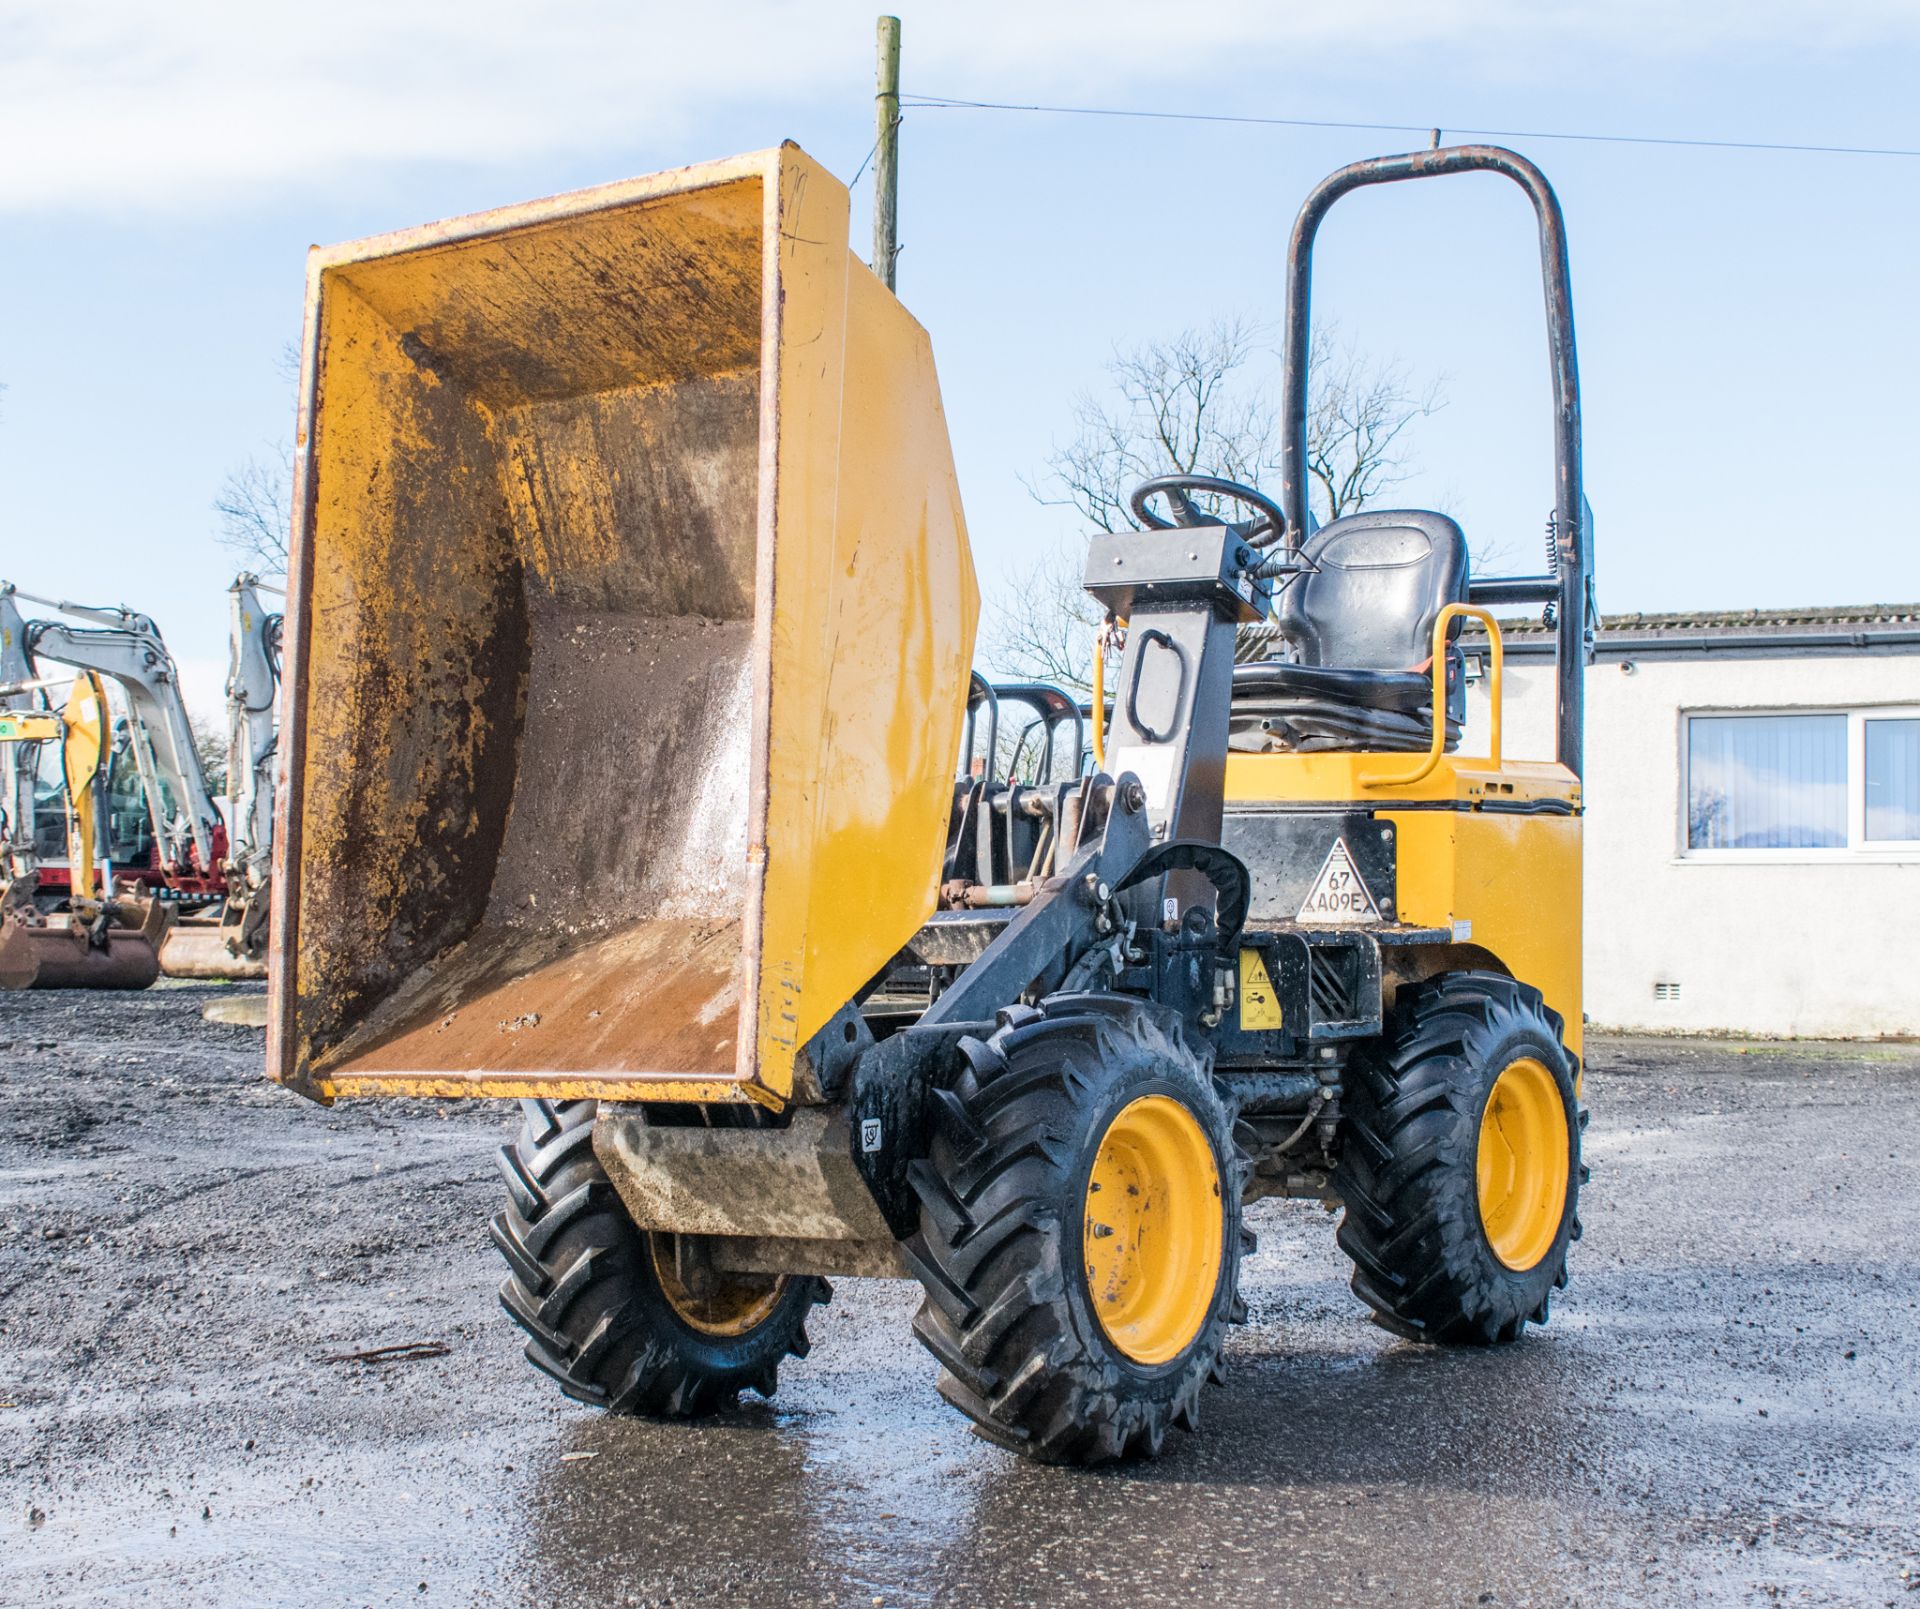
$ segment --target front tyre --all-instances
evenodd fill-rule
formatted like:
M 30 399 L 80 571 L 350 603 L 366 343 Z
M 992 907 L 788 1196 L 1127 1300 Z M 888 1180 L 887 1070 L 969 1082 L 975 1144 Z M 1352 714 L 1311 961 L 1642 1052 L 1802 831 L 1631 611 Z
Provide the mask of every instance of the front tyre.
M 1562 1024 L 1536 990 L 1501 974 L 1465 971 L 1433 978 L 1400 993 L 1380 1047 L 1355 1059 L 1345 1093 L 1346 1117 L 1336 1188 L 1346 1207 L 1337 1238 L 1354 1263 L 1352 1288 L 1385 1327 L 1408 1338 L 1446 1344 L 1496 1344 L 1515 1340 L 1528 1322 L 1547 1323 L 1551 1292 L 1566 1285 L 1568 1244 L 1579 1235 L 1578 1194 L 1583 1175 L 1574 1060 L 1562 1044 Z
M 911 1175 L 922 1205 L 920 1230 L 904 1246 L 926 1293 L 914 1331 L 943 1367 L 939 1390 L 989 1440 L 1042 1462 L 1078 1464 L 1159 1452 L 1170 1427 L 1197 1428 L 1199 1391 L 1217 1375 L 1226 1326 L 1243 1315 L 1237 1292 L 1245 1164 L 1206 1068 L 1172 1026 L 1129 998 L 1081 993 L 1004 1011 L 990 1040 L 961 1042 L 968 1067 L 942 1092 L 929 1155 Z
M 743 1388 L 772 1397 L 781 1360 L 808 1353 L 804 1323 L 810 1309 L 830 1296 L 826 1281 L 812 1276 L 712 1274 L 692 1289 L 679 1273 L 671 1237 L 636 1228 L 591 1148 L 596 1102 L 524 1100 L 520 1134 L 499 1153 L 509 1203 L 490 1223 L 492 1238 L 512 1270 L 499 1291 L 503 1308 L 529 1336 L 525 1356 L 574 1399 L 620 1414 L 689 1417 L 713 1413 L 733 1403 Z

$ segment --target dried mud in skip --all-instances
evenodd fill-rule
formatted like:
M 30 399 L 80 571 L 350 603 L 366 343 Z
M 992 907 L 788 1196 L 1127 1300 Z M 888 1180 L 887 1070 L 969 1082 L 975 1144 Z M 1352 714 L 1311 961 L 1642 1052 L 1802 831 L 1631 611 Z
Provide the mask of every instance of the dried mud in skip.
M 779 1396 L 696 1426 L 611 1421 L 567 1402 L 527 1366 L 493 1294 L 503 1271 L 484 1234 L 509 1110 L 497 1105 L 362 1100 L 324 1112 L 263 1081 L 259 1031 L 202 1023 L 201 1007 L 241 990 L 196 984 L 127 995 L 0 994 L 0 1603 L 8 1605 L 1129 1605 L 1920 1604 L 1920 1413 L 1920 1048 L 1599 1039 L 1591 1046 L 1588 1229 L 1551 1327 L 1500 1353 L 1444 1353 L 1402 1343 L 1364 1322 L 1326 1215 L 1309 1203 L 1260 1203 L 1249 1216 L 1262 1241 L 1245 1283 L 1253 1321 L 1231 1339 L 1229 1382 L 1205 1398 L 1202 1435 L 1177 1437 L 1160 1463 L 1085 1473 L 1027 1467 L 979 1443 L 933 1393 L 934 1364 L 909 1337 L 913 1287 L 845 1279 L 813 1323 L 813 1354 L 785 1367 Z

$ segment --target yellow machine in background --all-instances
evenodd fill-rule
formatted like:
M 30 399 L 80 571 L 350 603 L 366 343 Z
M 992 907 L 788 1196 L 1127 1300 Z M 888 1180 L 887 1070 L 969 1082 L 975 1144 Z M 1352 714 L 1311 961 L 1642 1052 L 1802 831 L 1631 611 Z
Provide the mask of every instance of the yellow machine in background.
M 97 790 L 111 721 L 104 685 L 98 676 L 88 672 L 76 678 L 60 722 L 63 729 L 62 767 L 66 793 L 71 890 L 76 906 L 90 905 L 111 893 L 110 879 L 95 862 L 99 814 Z
M 1470 146 L 1356 164 L 1315 191 L 1293 236 L 1280 495 L 1190 474 L 1135 489 L 1140 531 L 1094 540 L 1086 580 L 1120 649 L 1086 769 L 1074 702 L 1051 687 L 990 688 L 969 673 L 979 603 L 927 335 L 848 248 L 846 189 L 790 146 L 316 252 L 311 259 L 274 875 L 269 1061 L 274 1077 L 318 1101 L 373 1094 L 521 1098 L 525 1123 L 501 1156 L 508 1203 L 492 1225 L 529 1358 L 576 1398 L 621 1412 L 696 1414 L 774 1384 L 830 1274 L 914 1277 L 942 1392 L 991 1441 L 1067 1463 L 1157 1452 L 1171 1427 L 1192 1428 L 1239 1301 L 1243 1203 L 1271 1194 L 1340 1202 L 1356 1292 L 1398 1333 L 1438 1343 L 1499 1343 L 1544 1320 L 1578 1226 L 1580 724 L 1591 567 L 1565 242 L 1552 189 L 1512 152 Z M 1313 529 L 1304 493 L 1311 241 L 1328 206 L 1358 186 L 1471 170 L 1501 172 L 1527 190 L 1540 221 L 1557 413 L 1553 574 L 1473 578 L 1459 526 L 1432 511 L 1372 511 Z M 1559 612 L 1560 728 L 1555 759 L 1516 762 L 1501 753 L 1498 606 L 1533 602 Z M 1494 643 L 1491 752 L 1461 755 L 1461 619 L 1480 618 Z M 1272 657 L 1235 665 L 1237 636 L 1265 629 Z M 1001 706 L 1036 712 L 1025 732 L 999 731 Z
M 101 856 L 103 760 L 111 729 L 111 712 L 102 678 L 91 672 L 75 677 L 63 710 L 0 708 L 0 743 L 31 755 L 41 742 L 60 743 L 66 820 L 70 889 L 62 909 L 44 913 L 35 901 L 36 871 L 29 858 L 17 853 L 0 888 L 0 986 L 9 989 L 91 987 L 142 988 L 158 976 L 158 941 L 168 914 L 155 902 L 117 896 L 112 884 L 111 867 Z M 30 797 L 30 773 L 14 797 Z

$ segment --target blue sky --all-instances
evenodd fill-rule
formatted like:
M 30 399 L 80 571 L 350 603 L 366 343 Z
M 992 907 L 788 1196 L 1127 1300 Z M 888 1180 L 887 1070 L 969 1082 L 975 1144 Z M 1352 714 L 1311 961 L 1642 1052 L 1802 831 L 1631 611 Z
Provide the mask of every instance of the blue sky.
M 794 138 L 846 178 L 871 145 L 872 6 L 839 4 L 708 6 L 340 1 L 326 11 L 199 1 L 0 3 L 0 487 L 0 575 L 36 592 L 131 603 L 157 616 L 203 705 L 217 697 L 230 569 L 209 506 L 228 470 L 291 433 L 291 393 L 277 356 L 299 330 L 305 247 Z M 1920 161 L 1514 140 L 1557 184 L 1570 221 L 1602 606 L 1609 611 L 1920 600 L 1920 555 L 1905 500 L 1920 414 L 1913 378 L 1920 355 Z M 1919 147 L 1920 8 L 1911 3 L 1563 4 L 1046 4 L 903 7 L 908 93 L 1448 126 Z M 1284 239 L 1299 198 L 1341 162 L 1423 142 L 1389 134 L 920 110 L 903 127 L 900 294 L 933 334 L 979 567 L 988 587 L 1044 544 L 1073 540 L 1072 518 L 1026 492 L 1115 348 L 1234 313 L 1278 323 Z M 1323 232 L 1315 305 L 1366 351 L 1444 379 L 1450 404 L 1412 439 L 1423 473 L 1401 495 L 1455 511 L 1476 543 L 1531 567 L 1550 493 L 1546 368 L 1531 218 L 1518 190 L 1478 177 L 1375 192 L 1344 203 Z M 865 194 L 856 197 L 855 243 L 868 239 Z

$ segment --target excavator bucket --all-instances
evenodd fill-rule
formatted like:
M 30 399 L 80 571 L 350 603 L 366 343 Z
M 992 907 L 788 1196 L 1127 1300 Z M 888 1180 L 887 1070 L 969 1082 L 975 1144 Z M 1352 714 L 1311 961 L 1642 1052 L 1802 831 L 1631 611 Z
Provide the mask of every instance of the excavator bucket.
M 230 927 L 216 916 L 210 917 L 177 917 L 168 928 L 159 957 L 159 970 L 168 977 L 203 980 L 250 980 L 266 976 L 265 961 L 236 952 L 229 942 Z
M 0 916 L 0 990 L 24 990 L 34 986 L 39 973 L 39 955 L 26 923 L 10 913 Z
M 62 912 L 39 918 L 10 918 L 0 926 L 0 988 L 135 990 L 150 987 L 160 975 L 159 955 L 168 916 L 160 902 L 117 900 L 106 924 L 88 923 Z
M 780 1102 L 840 1009 L 886 965 L 934 907 L 979 601 L 926 333 L 849 250 L 846 188 L 789 146 L 313 253 L 282 740 L 288 771 L 277 804 L 269 1058 L 275 1077 L 317 1098 L 377 1092 Z

